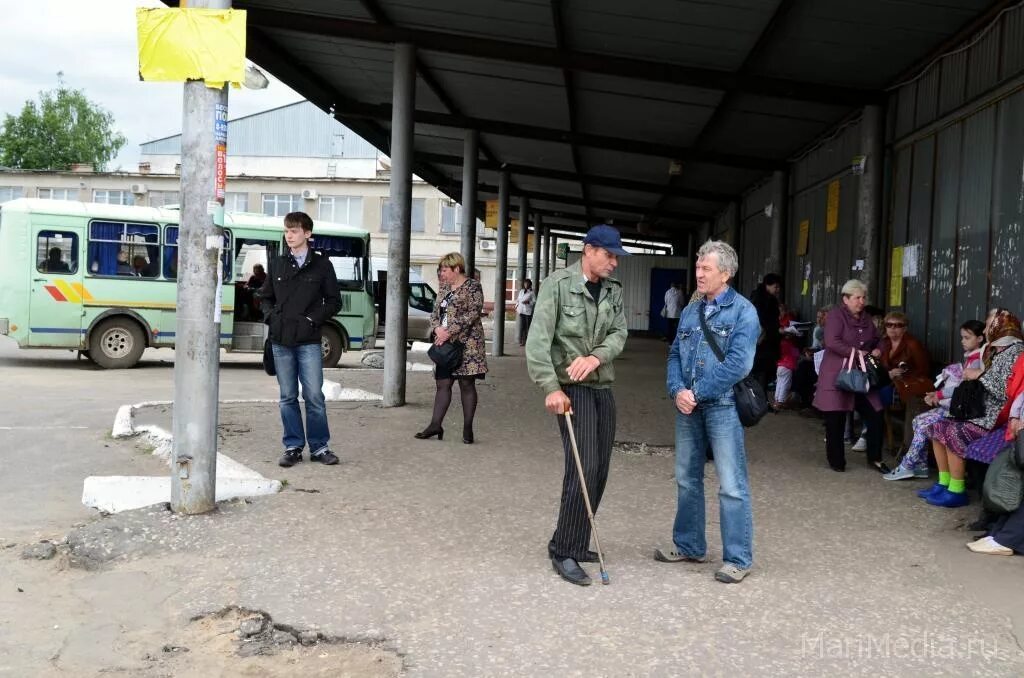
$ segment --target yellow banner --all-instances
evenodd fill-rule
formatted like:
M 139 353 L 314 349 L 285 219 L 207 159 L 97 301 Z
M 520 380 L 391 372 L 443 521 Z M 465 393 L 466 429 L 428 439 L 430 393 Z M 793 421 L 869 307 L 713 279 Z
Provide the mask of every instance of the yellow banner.
M 827 209 L 826 232 L 833 232 L 838 229 L 839 219 L 840 180 L 835 180 L 830 183 L 828 187 Z
M 889 303 L 890 307 L 898 307 L 902 306 L 903 279 L 902 271 L 903 253 L 903 247 L 894 247 L 892 251 L 892 256 L 890 280 Z
M 809 241 L 809 220 L 802 220 L 799 225 L 799 234 L 797 248 L 797 256 L 804 256 L 807 254 Z
M 487 200 L 485 204 L 485 226 L 489 228 L 496 229 L 498 228 L 498 200 Z
M 139 75 L 143 81 L 173 81 L 204 80 L 208 87 L 219 88 L 226 82 L 238 85 L 245 80 L 246 14 L 245 10 L 232 10 L 165 8 L 138 8 L 136 12 L 138 41 Z

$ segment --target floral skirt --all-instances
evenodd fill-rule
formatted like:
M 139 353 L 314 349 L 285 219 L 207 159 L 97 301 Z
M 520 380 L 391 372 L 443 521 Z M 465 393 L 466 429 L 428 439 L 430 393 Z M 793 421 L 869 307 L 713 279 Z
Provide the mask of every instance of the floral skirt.
M 930 437 L 933 440 L 944 445 L 952 452 L 961 458 L 978 458 L 974 456 L 967 457 L 967 449 L 973 443 L 994 433 L 970 422 L 949 419 L 945 419 L 933 424 Z M 989 462 L 994 457 L 998 450 L 997 448 L 988 459 Z

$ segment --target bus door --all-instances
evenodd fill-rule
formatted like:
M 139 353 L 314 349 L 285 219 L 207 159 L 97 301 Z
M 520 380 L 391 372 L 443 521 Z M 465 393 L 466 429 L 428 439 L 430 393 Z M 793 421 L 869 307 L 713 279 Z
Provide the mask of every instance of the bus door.
M 259 291 L 266 277 L 270 261 L 278 252 L 281 239 L 277 237 L 270 239 L 246 237 L 236 234 L 234 238 L 234 274 L 231 279 L 234 293 L 233 308 L 232 349 L 238 351 L 253 351 L 262 350 L 266 329 L 263 321 Z M 222 332 L 228 331 L 222 327 Z
M 31 271 L 31 284 L 29 316 L 29 345 L 35 347 L 51 347 L 80 348 L 82 339 L 83 301 L 91 298 L 87 289 L 83 286 L 78 233 L 70 230 L 40 229 L 35 234 L 34 260 Z

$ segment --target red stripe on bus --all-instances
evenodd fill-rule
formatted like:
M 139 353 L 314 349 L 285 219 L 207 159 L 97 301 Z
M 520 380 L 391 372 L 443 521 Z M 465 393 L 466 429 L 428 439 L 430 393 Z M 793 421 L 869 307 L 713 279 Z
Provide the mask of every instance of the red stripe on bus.
M 43 286 L 55 300 L 59 302 L 66 302 L 67 300 L 63 294 L 54 286 Z

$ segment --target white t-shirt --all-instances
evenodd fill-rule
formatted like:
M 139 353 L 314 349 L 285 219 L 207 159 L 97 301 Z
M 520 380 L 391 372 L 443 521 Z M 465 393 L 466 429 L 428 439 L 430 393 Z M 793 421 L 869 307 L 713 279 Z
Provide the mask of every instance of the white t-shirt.
M 682 308 L 682 292 L 674 287 L 670 287 L 666 292 L 664 298 L 664 304 L 667 318 L 679 318 Z
M 520 315 L 532 315 L 535 299 L 534 293 L 532 289 L 529 290 L 521 289 L 518 295 L 516 309 Z

